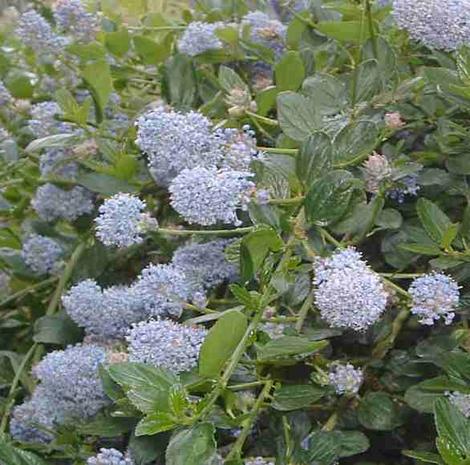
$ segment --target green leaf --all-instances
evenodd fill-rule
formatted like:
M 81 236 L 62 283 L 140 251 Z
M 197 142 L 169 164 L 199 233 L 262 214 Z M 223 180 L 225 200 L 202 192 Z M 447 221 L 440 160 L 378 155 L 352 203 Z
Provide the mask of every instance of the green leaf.
M 233 352 L 236 348 L 246 331 L 247 327 L 247 319 L 245 315 L 235 310 L 224 313 L 224 314 L 209 331 L 201 347 L 199 359 L 199 374 L 204 377 L 212 378 L 216 378 Z
M 437 243 L 441 244 L 447 231 L 453 225 L 448 217 L 436 204 L 425 198 L 420 198 L 417 202 L 416 209 L 420 220 L 429 237 Z
M 155 65 L 163 62 L 170 56 L 172 40 L 171 36 L 169 35 L 161 42 L 157 42 L 147 36 L 139 35 L 133 36 L 133 43 L 137 52 L 145 64 L 151 64 Z
M 133 434 L 130 439 L 129 444 L 129 449 L 135 465 L 148 465 L 162 462 L 168 442 L 168 435 L 164 433 L 154 436 L 140 436 L 138 437 Z
M 135 425 L 135 419 L 126 418 L 112 417 L 102 415 L 93 419 L 87 423 L 78 427 L 78 431 L 82 434 L 87 435 L 97 436 L 105 438 L 117 437 L 132 430 Z
M 333 151 L 331 139 L 324 133 L 320 132 L 316 132 L 307 138 L 302 145 L 298 155 L 296 158 L 296 171 L 299 178 L 307 186 L 311 185 L 316 179 L 325 174 L 331 169 L 333 156 Z
M 338 455 L 340 458 L 353 456 L 365 452 L 370 446 L 369 440 L 365 434 L 359 431 L 333 431 L 332 434 L 336 435 L 336 440 L 338 443 Z
M 307 454 L 308 458 L 308 463 L 315 464 L 332 464 L 338 459 L 338 445 L 336 436 L 330 432 L 322 431 L 317 431 L 312 433 L 309 437 Z
M 370 38 L 370 31 L 365 22 L 359 21 L 325 21 L 316 24 L 315 28 L 319 31 L 327 36 L 342 42 L 350 42 L 355 44 L 359 44 L 363 43 Z
M 79 184 L 93 192 L 109 196 L 123 192 L 131 193 L 136 191 L 136 188 L 125 181 L 109 175 L 95 172 L 96 173 L 86 173 L 79 176 L 76 181 Z
M 343 110 L 348 104 L 348 98 L 346 88 L 343 82 L 333 76 L 322 73 L 316 73 L 315 75 L 307 78 L 303 83 L 302 88 L 302 92 L 312 99 L 315 103 L 316 110 L 323 115 L 333 115 Z
M 60 345 L 64 346 L 78 342 L 83 333 L 78 326 L 70 318 L 67 314 L 63 313 L 62 314 L 50 316 L 46 315 L 41 317 L 35 322 L 33 340 L 39 343 Z
M 162 432 L 167 431 L 174 429 L 177 425 L 171 415 L 165 412 L 157 412 L 149 414 L 141 420 L 136 427 L 135 432 L 136 436 L 154 435 Z
M 342 218 L 348 209 L 352 196 L 357 184 L 353 176 L 350 172 L 342 170 L 336 170 L 329 173 L 320 179 L 314 182 L 307 194 L 304 202 L 306 217 L 309 222 L 320 225 L 326 225 Z
M 108 63 L 104 61 L 99 61 L 85 65 L 82 70 L 82 77 L 90 88 L 91 91 L 100 113 L 102 115 L 108 102 L 110 96 L 113 91 L 113 84 L 110 71 L 110 67 Z
M 444 233 L 443 237 L 441 241 L 440 246 L 442 249 L 447 250 L 452 244 L 458 233 L 460 225 L 459 223 L 454 223 L 456 224 L 451 224 Z
M 189 429 L 184 429 L 174 434 L 171 439 L 166 452 L 166 465 L 206 465 L 216 457 L 216 444 L 214 438 L 215 429 L 213 425 L 208 423 L 201 423 Z
M 276 86 L 279 91 L 296 91 L 301 85 L 305 76 L 305 71 L 303 62 L 298 51 L 291 51 L 285 53 L 280 60 L 275 66 L 275 78 Z
M 9 443 L 3 435 L 0 435 L 0 461 L 6 465 L 48 465 L 48 463 L 35 454 L 31 452 L 26 451 L 16 448 Z
M 443 437 L 437 437 L 436 440 L 436 446 L 442 458 L 447 465 L 463 465 L 464 463 L 462 456 L 460 452 L 451 441 Z
M 25 149 L 26 152 L 31 153 L 39 151 L 45 148 L 52 148 L 57 147 L 61 148 L 71 146 L 75 144 L 78 139 L 76 135 L 72 134 L 56 134 L 54 135 L 46 136 L 46 137 L 34 140 L 28 144 L 28 145 Z
M 196 80 L 194 68 L 190 58 L 184 55 L 178 54 L 168 59 L 164 67 L 164 89 L 169 102 L 177 108 L 182 109 L 189 108 L 193 106 L 196 100 Z
M 406 243 L 404 244 L 399 244 L 399 248 L 418 254 L 433 256 L 439 255 L 441 253 L 440 248 L 436 246 L 423 244 L 419 243 Z
M 263 363 L 269 363 L 286 362 L 290 364 L 294 364 L 298 361 L 293 356 L 308 356 L 323 349 L 328 345 L 328 341 L 311 341 L 305 338 L 294 336 L 284 336 L 271 341 L 258 348 L 258 362 Z
M 34 88 L 33 83 L 34 75 L 24 72 L 15 70 L 9 73 L 8 74 L 5 80 L 5 84 L 8 90 L 9 90 L 13 97 L 21 99 L 28 99 L 33 96 Z
M 291 92 L 283 92 L 277 96 L 278 119 L 282 130 L 287 136 L 297 141 L 303 141 L 314 132 L 320 129 L 322 121 L 320 115 L 315 109 L 315 102 L 308 98 L 300 94 Z
M 425 451 L 406 450 L 402 450 L 402 454 L 406 456 L 417 460 L 421 462 L 437 464 L 438 465 L 442 465 L 443 462 L 437 454 Z
M 448 378 L 444 376 L 429 379 L 408 388 L 405 394 L 405 400 L 409 406 L 421 412 L 430 413 L 434 412 L 434 405 L 437 399 L 441 398 L 446 391 L 458 390 L 459 386 L 455 383 L 451 382 Z
M 105 38 L 105 43 L 108 50 L 115 55 L 120 57 L 124 55 L 129 51 L 131 43 L 130 42 L 130 36 L 128 30 L 124 28 L 122 28 L 116 31 L 106 33 Z
M 383 229 L 399 229 L 403 222 L 403 217 L 399 211 L 391 208 L 388 208 L 381 211 L 377 217 L 375 223 L 378 226 Z
M 382 431 L 391 430 L 399 426 L 403 423 L 403 419 L 398 407 L 390 397 L 389 395 L 383 392 L 369 392 L 361 399 L 358 410 L 358 420 L 365 428 L 373 430 Z
M 274 409 L 282 411 L 287 411 L 305 408 L 309 406 L 321 398 L 325 395 L 325 390 L 309 384 L 303 384 L 301 385 L 283 385 L 275 391 L 271 405 Z
M 248 86 L 238 74 L 232 69 L 226 66 L 221 66 L 219 70 L 219 74 L 218 76 L 219 82 L 225 92 L 229 93 L 233 89 L 240 89 L 246 92 L 250 92 Z
M 169 411 L 170 407 L 169 402 L 169 393 L 171 386 L 178 383 L 178 379 L 174 374 L 169 371 L 143 364 L 130 362 L 114 364 L 109 367 L 108 372 L 112 379 L 122 387 L 123 387 L 130 401 L 143 412 L 150 413 L 157 411 Z
M 437 431 L 440 437 L 449 442 L 449 446 L 455 447 L 456 451 L 464 457 L 470 457 L 470 423 L 458 409 L 446 398 L 442 398 L 435 401 L 434 410 L 435 422 Z
M 352 99 L 356 102 L 368 101 L 382 90 L 382 82 L 380 70 L 377 61 L 375 59 L 361 62 L 356 71 L 357 75 L 357 79 L 352 81 L 352 85 L 356 87 L 351 89 Z
M 335 166 L 356 165 L 360 162 L 373 151 L 378 141 L 379 135 L 379 130 L 377 125 L 370 121 L 360 121 L 356 123 L 352 123 L 341 130 L 334 140 L 334 158 Z
M 242 240 L 240 248 L 240 265 L 242 278 L 245 280 L 249 280 L 260 268 L 270 251 L 277 252 L 281 250 L 284 244 L 282 240 L 274 229 L 266 227 L 260 227 L 260 228 L 246 235 Z

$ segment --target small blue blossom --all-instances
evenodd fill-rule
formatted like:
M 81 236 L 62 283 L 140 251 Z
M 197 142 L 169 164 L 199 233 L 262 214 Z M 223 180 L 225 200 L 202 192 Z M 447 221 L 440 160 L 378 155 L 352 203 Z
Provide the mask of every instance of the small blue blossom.
M 196 21 L 189 24 L 182 35 L 178 42 L 179 51 L 190 56 L 196 56 L 209 50 L 220 49 L 224 46 L 222 42 L 216 35 L 216 30 L 224 25 L 220 22 L 214 23 L 208 23 Z
M 47 396 L 52 399 L 58 412 L 67 420 L 78 419 L 85 419 L 94 415 L 109 403 L 109 400 L 104 392 L 99 374 L 99 366 L 106 361 L 106 353 L 103 348 L 95 345 L 80 345 L 70 346 L 64 350 L 57 350 L 46 355 L 33 369 L 33 374 L 41 382 L 40 386 L 47 392 Z
M 450 277 L 441 273 L 432 273 L 415 279 L 409 288 L 409 292 L 412 298 L 412 303 L 411 312 L 419 317 L 420 323 L 426 325 L 432 325 L 442 317 L 444 320 L 445 324 L 450 324 L 455 316 L 455 310 L 459 304 L 459 285 Z
M 57 25 L 62 32 L 70 34 L 80 41 L 88 42 L 93 40 L 95 37 L 99 27 L 97 17 L 93 14 L 87 11 L 81 1 L 82 0 L 57 0 L 53 7 L 53 11 L 54 19 Z
M 451 51 L 455 50 L 462 46 L 470 44 L 470 5 L 468 0 L 393 0 L 393 15 L 398 26 L 407 31 L 412 39 L 422 43 L 432 49 Z
M 314 282 L 317 288 L 315 295 L 315 305 L 320 311 L 321 317 L 333 327 L 350 328 L 357 331 L 364 330 L 377 321 L 385 310 L 387 302 L 387 295 L 379 276 L 369 268 L 367 264 L 361 259 L 361 254 L 352 248 L 335 252 L 330 258 L 317 259 L 314 264 L 315 277 Z
M 150 172 L 159 184 L 166 185 L 185 168 L 192 168 L 201 165 L 215 165 L 221 157 L 220 143 L 218 138 L 213 131 L 211 121 L 200 113 L 193 111 L 184 114 L 163 108 L 158 108 L 145 114 L 138 119 L 137 124 L 138 130 L 136 143 L 143 152 L 148 156 Z
M 91 213 L 94 207 L 92 193 L 86 189 L 80 186 L 76 186 L 69 190 L 64 190 L 52 184 L 48 183 L 39 187 L 31 203 L 37 214 L 45 221 L 51 222 L 60 219 L 72 221 L 83 215 Z
M 270 49 L 274 52 L 275 59 L 279 59 L 285 50 L 287 27 L 278 20 L 270 18 L 266 13 L 259 11 L 253 11 L 245 15 L 242 19 L 242 27 L 248 26 L 250 30 L 250 37 L 251 41 Z
M 193 289 L 202 293 L 206 290 L 219 285 L 227 281 L 232 281 L 236 279 L 238 275 L 238 267 L 227 261 L 224 251 L 227 246 L 234 241 L 228 240 L 217 240 L 204 243 L 194 243 L 183 246 L 177 249 L 173 256 L 172 264 L 184 272 L 187 281 Z
M 197 167 L 191 170 L 185 169 L 174 179 L 169 188 L 171 195 L 171 206 L 191 224 L 213 225 L 219 222 L 229 224 L 240 225 L 241 221 L 237 218 L 237 209 L 245 208 L 254 189 L 254 183 L 248 179 L 254 175 L 249 172 L 235 171 L 223 169 Z
M 52 148 L 46 150 L 40 157 L 40 163 L 39 168 L 42 176 L 58 176 L 62 178 L 73 180 L 78 176 L 78 167 L 77 163 L 73 162 L 73 155 L 70 150 L 59 148 Z
M 334 364 L 331 368 L 329 374 L 329 383 L 335 390 L 337 394 L 341 395 L 345 394 L 349 395 L 353 395 L 357 394 L 363 381 L 363 371 L 359 368 L 355 368 L 352 364 L 348 363 L 346 365 L 338 364 Z
M 87 465 L 134 465 L 134 462 L 130 458 L 125 456 L 119 451 L 115 449 L 111 448 L 112 449 L 101 448 L 99 453 L 94 457 L 89 458 L 87 461 Z
M 197 364 L 200 348 L 206 336 L 207 332 L 203 327 L 187 326 L 179 324 L 170 320 L 161 319 L 136 324 L 129 334 L 127 339 L 129 344 L 129 360 L 135 362 L 147 363 L 159 367 L 165 368 L 176 373 L 188 371 L 195 367 Z
M 155 265 L 151 264 L 144 269 L 133 287 L 133 289 L 146 311 L 151 315 L 156 317 L 164 316 L 179 317 L 182 313 L 184 301 L 188 300 L 191 294 L 191 286 L 187 281 L 184 273 L 180 269 L 173 265 Z
M 258 156 L 257 143 L 255 136 L 255 132 L 246 124 L 241 130 L 234 128 L 221 128 L 215 131 L 215 134 L 218 138 L 221 146 L 222 156 L 221 160 L 216 164 L 220 168 L 227 168 L 240 171 L 248 170 L 252 161 Z
M 99 215 L 95 220 L 97 237 L 107 246 L 128 247 L 134 244 L 142 243 L 143 239 L 142 235 L 147 231 L 158 228 L 156 220 L 151 218 L 150 215 L 143 212 L 147 204 L 135 196 L 121 192 L 106 200 L 99 208 Z
M 36 234 L 32 234 L 24 241 L 21 255 L 24 261 L 29 268 L 36 273 L 41 274 L 45 274 L 57 271 L 59 262 L 64 252 L 57 242 L 50 238 Z

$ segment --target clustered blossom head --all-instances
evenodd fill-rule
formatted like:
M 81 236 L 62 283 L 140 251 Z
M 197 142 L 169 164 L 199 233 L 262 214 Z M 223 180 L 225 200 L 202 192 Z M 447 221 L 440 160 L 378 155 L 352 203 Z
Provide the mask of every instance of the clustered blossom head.
M 314 262 L 314 283 L 317 288 L 315 295 L 315 304 L 320 311 L 321 317 L 333 327 L 348 328 L 358 331 L 364 330 L 377 321 L 385 310 L 387 302 L 387 294 L 379 277 L 361 258 L 361 254 L 351 247 L 344 250 L 336 251 L 331 257 L 318 259 Z
M 40 163 L 39 167 L 41 175 L 44 176 L 56 175 L 66 179 L 75 180 L 78 174 L 78 167 L 77 163 L 73 162 L 73 154 L 71 150 L 60 148 L 52 148 L 46 150 L 40 157 Z
M 132 324 L 147 319 L 151 315 L 144 308 L 141 300 L 133 287 L 119 286 L 113 286 L 103 290 L 94 280 L 88 279 L 75 285 L 63 296 L 62 300 L 65 310 L 78 326 L 85 328 L 87 335 L 100 337 L 106 340 L 111 339 L 123 339 Z
M 217 37 L 216 32 L 218 28 L 223 27 L 224 24 L 220 22 L 210 23 L 195 21 L 188 25 L 178 42 L 178 48 L 180 52 L 190 56 L 196 56 L 209 50 L 220 49 L 223 47 L 222 41 Z
M 254 132 L 249 125 L 244 125 L 242 130 L 234 128 L 221 128 L 215 131 L 215 134 L 218 139 L 222 156 L 218 163 L 219 168 L 227 168 L 235 170 L 244 171 L 249 169 L 251 163 L 259 154 L 256 147 L 257 143 Z
M 54 56 L 63 52 L 63 49 L 67 42 L 65 38 L 58 35 L 53 31 L 51 25 L 39 14 L 35 10 L 31 9 L 21 14 L 17 24 L 16 33 L 25 45 L 33 49 L 36 54 L 40 56 Z
M 248 179 L 254 175 L 249 172 L 235 171 L 223 169 L 196 167 L 198 168 L 184 170 L 174 179 L 169 188 L 171 195 L 171 206 L 191 224 L 198 224 L 206 226 L 215 224 L 219 222 L 229 224 L 240 225 L 241 221 L 237 218 L 237 210 L 245 208 L 255 187 L 254 183 Z
M 33 105 L 31 109 L 31 118 L 28 123 L 28 128 L 36 138 L 42 138 L 53 134 L 64 133 L 72 133 L 72 126 L 68 123 L 57 120 L 57 117 L 61 115 L 62 111 L 57 103 L 52 101 L 45 101 Z
M 24 241 L 21 255 L 27 266 L 34 272 L 40 274 L 52 273 L 58 269 L 59 262 L 64 252 L 57 242 L 50 238 L 36 234 L 32 234 Z
M 450 324 L 453 320 L 455 316 L 455 311 L 459 303 L 459 285 L 450 277 L 441 273 L 432 273 L 415 279 L 408 290 L 412 298 L 412 303 L 411 312 L 419 317 L 420 323 L 426 325 L 432 325 L 442 317 L 444 320 L 445 324 Z
M 134 462 L 119 451 L 113 448 L 108 449 L 106 448 L 101 448 L 99 453 L 95 456 L 88 459 L 87 461 L 87 465 L 134 465 Z
M 344 394 L 351 395 L 357 394 L 363 381 L 363 373 L 360 368 L 356 368 L 351 364 L 345 364 L 347 365 L 337 364 L 333 365 L 328 376 L 330 385 L 335 389 L 336 393 L 340 395 Z
M 287 27 L 279 21 L 275 19 L 271 19 L 266 13 L 259 11 L 254 11 L 245 15 L 242 20 L 242 27 L 248 26 L 250 30 L 250 38 L 252 42 L 273 50 L 276 59 L 280 58 L 285 49 L 285 46 Z
M 145 114 L 138 119 L 137 123 L 138 129 L 136 142 L 140 149 L 148 156 L 151 173 L 159 183 L 166 185 L 179 173 L 186 168 L 193 168 L 201 164 L 215 165 L 220 156 L 218 139 L 212 129 L 212 122 L 201 113 L 193 111 L 182 113 L 160 107 Z
M 103 389 L 98 370 L 100 365 L 106 361 L 106 353 L 103 348 L 95 345 L 80 345 L 70 346 L 64 350 L 59 350 L 49 353 L 33 368 L 33 373 L 40 382 L 41 386 L 55 405 L 57 412 L 61 412 L 64 419 L 84 419 L 92 416 L 109 403 L 108 399 Z
M 151 315 L 156 317 L 164 316 L 179 317 L 183 309 L 183 304 L 189 297 L 191 293 L 191 284 L 187 282 L 186 277 L 182 270 L 171 264 L 165 265 L 161 264 L 155 265 L 151 264 L 142 270 L 141 274 L 133 287 L 144 308 Z
M 95 220 L 97 237 L 107 246 L 128 247 L 134 244 L 142 243 L 143 239 L 142 234 L 151 229 L 156 229 L 158 223 L 150 215 L 143 212 L 147 204 L 135 196 L 129 194 L 121 193 L 106 200 L 99 208 L 99 215 Z
M 221 239 L 204 243 L 195 243 L 186 245 L 177 249 L 173 255 L 172 264 L 183 272 L 188 283 L 195 292 L 201 292 L 219 285 L 225 281 L 232 281 L 236 279 L 238 274 L 238 267 L 228 261 L 225 256 L 225 248 L 233 241 Z
M 201 346 L 206 336 L 207 332 L 205 328 L 193 326 L 185 326 L 166 319 L 160 319 L 147 322 L 143 322 L 136 324 L 127 337 L 129 344 L 129 360 L 135 362 L 147 363 L 159 367 L 165 368 L 176 373 L 188 371 L 196 366 Z
M 389 129 L 399 129 L 406 125 L 406 124 L 402 119 L 401 114 L 398 112 L 389 112 L 384 115 L 384 121 L 386 125 Z
M 452 404 L 467 418 L 470 418 L 470 394 L 465 394 L 455 391 L 451 393 L 447 393 L 447 395 Z
M 393 0 L 393 14 L 396 22 L 399 27 L 404 29 L 410 34 L 411 38 L 422 43 L 430 48 L 451 51 L 458 49 L 459 47 L 470 43 L 470 4 L 467 0 Z
M 31 203 L 37 214 L 45 221 L 51 222 L 60 219 L 64 219 L 69 221 L 73 221 L 83 215 L 91 213 L 94 207 L 93 196 L 91 192 L 80 186 L 76 186 L 69 190 L 64 190 L 50 183 L 46 183 L 38 188 Z
M 54 19 L 57 25 L 62 32 L 70 34 L 79 40 L 87 42 L 93 40 L 98 30 L 98 21 L 95 15 L 87 11 L 81 1 L 82 0 L 57 0 L 53 6 L 53 11 Z

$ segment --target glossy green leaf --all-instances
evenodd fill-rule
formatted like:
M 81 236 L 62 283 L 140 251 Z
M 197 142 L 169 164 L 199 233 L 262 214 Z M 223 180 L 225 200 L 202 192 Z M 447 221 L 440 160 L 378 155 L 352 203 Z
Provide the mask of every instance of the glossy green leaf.
M 211 328 L 202 345 L 199 358 L 199 374 L 204 377 L 213 378 L 217 377 L 232 353 L 236 348 L 246 331 L 247 327 L 247 319 L 245 315 L 237 311 L 229 311 L 219 318 L 215 325 Z
M 272 408 L 282 411 L 289 411 L 304 408 L 306 408 L 317 401 L 325 395 L 325 390 L 309 384 L 296 384 L 294 385 L 283 385 L 275 391 L 272 403 Z
M 101 114 L 103 114 L 105 108 L 108 102 L 110 96 L 113 91 L 113 84 L 110 71 L 110 67 L 108 63 L 104 61 L 99 61 L 91 63 L 85 65 L 82 70 L 82 77 L 88 85 Z
M 213 425 L 208 423 L 201 423 L 189 429 L 184 429 L 179 431 L 173 435 L 166 451 L 166 465 L 206 465 L 212 461 L 216 454 L 216 444 L 214 438 L 215 429 Z
M 448 217 L 436 204 L 429 200 L 421 197 L 417 202 L 416 207 L 419 219 L 430 238 L 439 244 L 443 241 L 446 231 L 453 225 Z
M 296 91 L 301 85 L 305 76 L 305 71 L 303 62 L 300 56 L 299 52 L 291 50 L 285 53 L 280 60 L 275 66 L 275 78 L 276 86 L 279 91 Z
M 328 341 L 310 341 L 309 339 L 295 336 L 284 336 L 270 341 L 264 345 L 258 348 L 258 362 L 265 363 L 288 362 L 294 364 L 296 363 L 296 359 L 291 358 L 294 356 L 305 356 L 310 355 L 323 349 L 328 345 Z
M 332 166 L 333 156 L 333 151 L 331 139 L 325 133 L 317 132 L 307 138 L 301 146 L 298 156 L 296 158 L 296 171 L 299 179 L 303 181 L 306 186 L 310 186 L 315 180 L 328 172 Z
M 362 426 L 368 429 L 382 431 L 391 430 L 401 425 L 404 420 L 396 403 L 391 398 L 389 395 L 383 392 L 368 392 L 361 400 L 358 410 L 358 419 Z

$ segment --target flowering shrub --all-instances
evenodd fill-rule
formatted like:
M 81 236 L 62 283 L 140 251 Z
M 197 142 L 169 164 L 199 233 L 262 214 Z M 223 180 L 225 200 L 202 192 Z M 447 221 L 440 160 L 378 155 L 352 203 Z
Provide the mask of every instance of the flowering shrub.
M 470 464 L 470 187 L 470 0 L 322 0 L 154 2 L 57 0 L 19 13 L 8 9 L 0 25 L 0 218 L 0 465 L 406 465 L 411 464 L 466 465 Z

